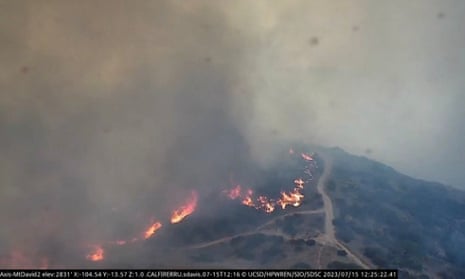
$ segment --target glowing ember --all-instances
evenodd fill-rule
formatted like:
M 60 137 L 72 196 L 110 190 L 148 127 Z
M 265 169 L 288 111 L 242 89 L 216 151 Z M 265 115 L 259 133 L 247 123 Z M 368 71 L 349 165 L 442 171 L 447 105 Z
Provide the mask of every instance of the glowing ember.
M 198 195 L 197 197 L 197 192 L 193 191 L 192 191 L 190 199 L 186 202 L 186 204 L 182 206 L 178 209 L 174 211 L 173 212 L 171 218 L 171 223 L 178 223 L 184 219 L 187 216 L 191 214 L 195 211 L 197 205 Z
M 228 195 L 229 199 L 230 198 L 234 200 L 235 199 L 239 197 L 240 197 L 241 193 L 241 187 L 242 186 L 238 185 L 232 189 L 223 191 Z
M 313 161 L 313 159 L 310 155 L 303 153 L 301 155 L 304 160 L 309 161 Z
M 245 206 L 255 207 L 254 203 L 251 197 L 248 196 L 246 197 L 242 200 L 242 204 L 247 205 Z
M 144 239 L 147 239 L 154 235 L 155 232 L 162 227 L 162 224 L 160 222 L 156 222 L 149 226 L 149 227 L 144 233 Z
M 259 196 L 257 200 L 259 203 L 260 204 L 257 209 L 259 208 L 263 209 L 266 213 L 270 213 L 274 211 L 275 207 L 275 206 L 274 202 L 268 199 L 267 197 L 263 196 Z
M 102 247 L 98 245 L 97 245 L 93 247 L 95 249 L 89 254 L 88 254 L 86 258 L 89 260 L 94 261 L 100 261 L 104 259 L 104 251 Z

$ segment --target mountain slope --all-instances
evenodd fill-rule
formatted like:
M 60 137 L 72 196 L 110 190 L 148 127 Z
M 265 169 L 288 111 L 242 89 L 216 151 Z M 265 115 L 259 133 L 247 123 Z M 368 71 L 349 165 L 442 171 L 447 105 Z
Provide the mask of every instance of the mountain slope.
M 123 267 L 200 268 L 392 268 L 401 270 L 401 278 L 460 278 L 465 271 L 465 192 L 436 183 L 414 179 L 399 173 L 392 168 L 366 158 L 351 155 L 338 148 L 327 148 L 312 146 L 294 145 L 293 159 L 283 159 L 268 169 L 256 171 L 254 192 L 273 195 L 304 173 L 308 165 L 300 157 L 301 152 L 314 153 L 315 167 L 305 185 L 303 203 L 296 207 L 278 208 L 270 214 L 219 195 L 208 196 L 202 199 L 196 212 L 178 225 L 164 227 L 155 237 L 137 245 L 117 247 L 108 252 L 109 257 L 101 265 L 120 268 L 122 263 L 130 263 Z
M 378 267 L 399 268 L 414 276 L 420 277 L 424 274 L 433 277 L 458 278 L 465 273 L 465 192 L 436 183 L 411 178 L 397 172 L 391 168 L 363 157 L 352 156 L 337 148 L 325 150 L 333 159 L 333 171 L 327 186 L 327 191 L 333 202 L 335 214 L 336 237 Z

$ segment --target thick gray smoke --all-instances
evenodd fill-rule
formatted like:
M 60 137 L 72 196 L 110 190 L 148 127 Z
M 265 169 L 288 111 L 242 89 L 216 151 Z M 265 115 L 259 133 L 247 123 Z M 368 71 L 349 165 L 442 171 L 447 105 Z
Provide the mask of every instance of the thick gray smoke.
M 465 40 L 463 36 L 465 7 L 462 1 L 363 1 L 351 2 L 305 1 L 228 2 L 224 1 L 72 1 L 0 1 L 0 215 L 0 252 L 7 254 L 12 248 L 64 258 L 72 247 L 120 233 L 129 233 L 150 218 L 164 218 L 193 188 L 205 192 L 217 190 L 230 171 L 258 161 L 267 164 L 272 157 L 274 144 L 289 140 L 341 146 L 349 151 L 378 159 L 408 174 L 461 186 L 464 179 L 464 103 Z
M 239 130 L 240 123 L 251 111 L 245 101 L 241 107 L 233 98 L 239 85 L 238 76 L 247 38 L 232 30 L 222 8 L 199 3 L 139 1 L 136 5 L 125 1 L 51 2 L 47 5 L 33 1 L 11 2 L 1 2 L 0 21 L 2 27 L 0 123 L 1 221 L 0 250 L 5 253 L 14 249 L 40 255 L 52 253 L 52 259 L 65 256 L 70 247 L 129 235 L 145 226 L 150 219 L 167 219 L 171 211 L 194 189 L 204 192 L 224 186 L 217 181 L 226 181 L 231 168 L 248 162 L 248 146 Z

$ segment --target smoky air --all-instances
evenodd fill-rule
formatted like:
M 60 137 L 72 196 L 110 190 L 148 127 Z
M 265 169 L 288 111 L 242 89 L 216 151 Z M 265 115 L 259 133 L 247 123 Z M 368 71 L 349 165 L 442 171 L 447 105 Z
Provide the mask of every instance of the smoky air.
M 378 6 L 364 0 L 353 4 L 302 1 L 282 2 L 139 1 L 60 2 L 50 0 L 46 5 L 32 1 L 0 1 L 0 161 L 0 268 L 189 267 L 201 262 L 206 266 L 217 259 L 209 256 L 238 252 L 229 246 L 218 252 L 216 244 L 231 241 L 246 250 L 248 243 L 232 236 L 243 233 L 249 236 L 260 230 L 257 243 L 293 241 L 300 235 L 303 244 L 312 247 L 329 242 L 323 229 L 301 232 L 293 228 L 304 222 L 290 213 L 302 209 L 317 224 L 324 224 L 324 198 L 317 188 L 318 181 L 324 173 L 325 164 L 317 149 L 302 146 L 338 146 L 349 152 L 388 164 L 408 175 L 461 188 L 464 180 L 464 83 L 461 73 L 465 70 L 465 40 L 460 32 L 465 5 L 454 1 L 419 3 L 421 10 L 411 4 L 383 1 Z M 260 251 L 263 266 L 281 260 L 278 247 L 264 245 Z M 235 267 L 250 267 L 248 261 L 258 260 L 246 251 L 228 265 Z M 204 246 L 206 252 L 177 259 L 180 249 L 199 249 Z M 266 226 L 275 222 L 281 227 L 274 231 Z M 345 250 L 335 244 L 331 251 Z

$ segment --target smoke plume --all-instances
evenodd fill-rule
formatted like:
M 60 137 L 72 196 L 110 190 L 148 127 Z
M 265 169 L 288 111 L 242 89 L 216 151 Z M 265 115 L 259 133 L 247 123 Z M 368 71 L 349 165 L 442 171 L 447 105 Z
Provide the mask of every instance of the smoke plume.
M 462 35 L 465 7 L 461 1 L 358 1 L 354 2 L 300 1 L 235 2 L 217 1 L 77 1 L 71 2 L 1 1 L 0 6 L 0 155 L 0 243 L 0 253 L 17 250 L 32 257 L 47 255 L 52 264 L 55 259 L 81 257 L 82 253 L 73 249 L 93 241 L 129 234 L 149 218 L 164 218 L 195 189 L 205 194 L 217 191 L 233 170 L 246 173 L 256 161 L 265 167 L 273 160 L 275 143 L 299 141 L 341 146 L 349 151 L 383 161 L 408 174 L 461 186 L 465 162 L 463 153 L 464 83 L 461 73 L 465 71 L 465 40 Z

